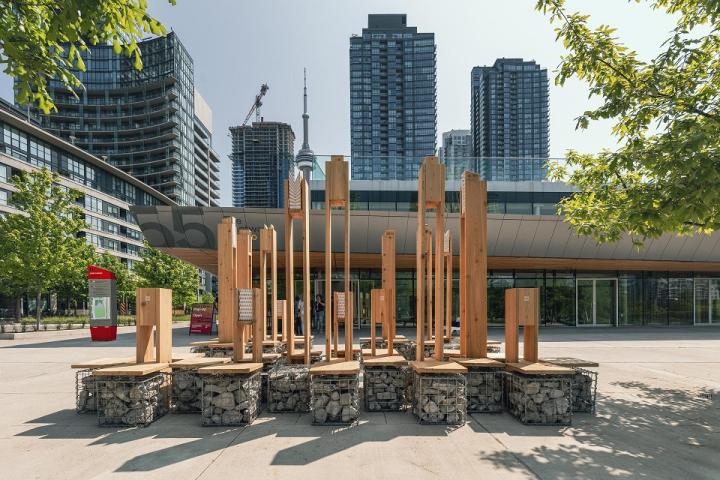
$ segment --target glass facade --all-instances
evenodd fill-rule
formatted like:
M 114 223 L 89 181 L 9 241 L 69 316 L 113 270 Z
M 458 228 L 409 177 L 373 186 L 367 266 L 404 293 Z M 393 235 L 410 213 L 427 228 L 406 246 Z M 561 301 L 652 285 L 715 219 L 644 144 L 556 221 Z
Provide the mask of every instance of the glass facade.
M 471 125 L 473 148 L 473 155 L 483 159 L 478 170 L 485 179 L 507 181 L 540 180 L 547 176 L 546 162 L 549 153 L 548 72 L 533 61 L 503 58 L 496 60 L 493 66 L 473 67 L 471 75 Z
M 361 35 L 350 37 L 350 96 L 351 118 L 351 154 L 354 160 L 351 166 L 352 179 L 416 179 L 424 156 L 436 154 L 436 47 L 433 33 L 418 33 L 416 27 L 407 27 L 406 15 L 372 15 L 368 16 L 368 28 L 364 28 Z
M 134 68 L 134 59 L 115 54 L 111 45 L 92 46 L 81 54 L 88 70 L 74 72 L 85 88 L 72 93 L 58 80 L 50 80 L 48 90 L 59 111 L 46 115 L 35 107 L 30 109 L 43 128 L 98 157 L 105 157 L 109 163 L 144 182 L 182 205 L 195 205 L 193 132 L 194 128 L 194 84 L 193 61 L 173 32 L 166 36 L 145 40 L 138 43 L 142 54 L 143 68 L 139 71 Z

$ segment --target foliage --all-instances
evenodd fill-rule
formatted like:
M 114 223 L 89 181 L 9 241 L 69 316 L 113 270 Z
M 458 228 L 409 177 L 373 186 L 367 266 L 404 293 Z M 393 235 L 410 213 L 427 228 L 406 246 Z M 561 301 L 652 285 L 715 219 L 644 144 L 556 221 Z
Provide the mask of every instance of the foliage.
M 549 16 L 551 22 L 558 24 L 557 37 L 567 50 L 560 63 L 555 82 L 560 85 L 574 77 L 588 83 L 591 96 L 602 98 L 602 105 L 579 116 L 576 127 L 584 130 L 593 120 L 610 119 L 614 121 L 613 134 L 618 137 L 620 147 L 614 151 L 606 150 L 594 155 L 570 151 L 565 165 L 551 164 L 551 178 L 567 181 L 580 189 L 579 193 L 561 203 L 566 219 L 581 234 L 591 235 L 601 242 L 618 240 L 624 233 L 629 233 L 637 244 L 666 232 L 689 234 L 698 231 L 708 233 L 720 228 L 720 34 L 720 3 L 715 0 L 646 0 L 650 8 L 674 15 L 677 24 L 655 58 L 645 61 L 618 40 L 613 28 L 602 24 L 594 29 L 588 26 L 589 16 L 565 11 L 564 0 L 538 0 L 536 8 Z
M 201 296 L 199 303 L 212 304 L 216 303 L 215 302 L 215 298 L 212 293 L 205 291 Z
M 88 50 L 88 45 L 112 44 L 115 53 L 134 58 L 134 65 L 139 71 L 142 67 L 141 53 L 136 42 L 147 34 L 164 35 L 166 31 L 165 27 L 147 13 L 147 0 L 32 0 L 28 1 L 0 0 L 0 64 L 5 65 L 4 72 L 17 80 L 16 100 L 23 104 L 33 101 L 46 113 L 56 109 L 46 89 L 50 79 L 58 79 L 71 90 L 80 87 L 81 83 L 73 73 L 73 68 L 82 71 L 86 69 L 81 53 Z M 173 5 L 176 0 L 168 0 Z
M 138 281 L 137 276 L 134 272 L 130 270 L 121 262 L 119 258 L 105 252 L 96 260 L 95 265 L 110 271 L 114 273 L 116 278 L 118 300 L 123 303 L 131 301 L 134 297 Z
M 91 248 L 79 234 L 84 226 L 84 214 L 74 201 L 78 198 L 78 192 L 57 185 L 58 176 L 44 169 L 15 176 L 10 181 L 17 188 L 10 200 L 11 205 L 23 213 L 8 214 L 0 219 L 0 284 L 8 294 L 14 295 L 24 292 L 35 294 L 37 298 L 60 285 L 69 278 L 76 278 L 87 266 L 86 259 L 91 256 Z M 37 320 L 38 324 L 42 311 L 38 307 Z
M 141 254 L 142 261 L 138 262 L 135 267 L 135 272 L 140 278 L 140 287 L 169 288 L 173 290 L 173 306 L 183 308 L 196 301 L 199 284 L 199 274 L 197 268 L 183 261 L 166 254 L 151 246 L 146 242 Z

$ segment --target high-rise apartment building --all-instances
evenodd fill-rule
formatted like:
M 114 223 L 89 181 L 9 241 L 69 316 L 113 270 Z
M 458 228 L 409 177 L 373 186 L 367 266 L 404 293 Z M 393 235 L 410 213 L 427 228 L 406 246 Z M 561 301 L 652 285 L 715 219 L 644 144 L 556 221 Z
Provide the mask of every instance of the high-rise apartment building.
M 481 172 L 486 179 L 506 181 L 541 180 L 547 175 L 546 165 L 549 149 L 548 83 L 547 71 L 533 61 L 511 58 L 502 58 L 495 61 L 493 66 L 473 67 L 471 75 L 471 125 L 474 156 L 481 157 Z
M 194 162 L 195 184 L 195 202 L 197 206 L 219 206 L 219 176 L 220 156 L 213 150 L 212 143 L 213 124 L 212 119 L 212 111 L 204 99 L 196 89 L 194 95 Z
M 462 172 L 466 170 L 477 171 L 477 165 L 473 156 L 473 151 L 472 136 L 470 130 L 459 130 L 453 129 L 442 134 L 442 145 L 439 150 L 440 161 L 446 165 L 446 173 L 449 179 L 458 179 L 462 177 Z
M 433 33 L 418 33 L 417 28 L 407 26 L 407 14 L 369 14 L 368 27 L 362 29 L 362 34 L 350 37 L 351 153 L 352 179 L 416 179 L 424 156 L 436 154 L 436 47 Z
M 260 121 L 245 126 L 230 127 L 232 142 L 232 161 L 233 207 L 281 208 L 284 204 L 283 182 L 288 176 L 289 169 L 294 159 L 294 144 L 295 136 L 290 125 L 285 123 Z
M 112 45 L 96 45 L 81 54 L 88 70 L 74 72 L 85 87 L 72 94 L 59 80 L 50 80 L 47 90 L 57 106 L 58 112 L 46 114 L 33 107 L 31 113 L 46 130 L 103 159 L 112 165 L 140 180 L 182 205 L 217 205 L 219 185 L 219 159 L 217 155 L 208 153 L 208 160 L 199 160 L 196 154 L 196 118 L 194 104 L 194 84 L 193 61 L 175 34 L 171 32 L 166 36 L 144 40 L 138 44 L 142 54 L 143 70 L 135 70 L 133 59 L 114 53 Z M 209 135 L 209 130 L 198 125 L 197 130 Z M 199 185 L 200 192 L 196 192 L 196 179 L 200 175 Z M 203 142 L 212 150 L 207 139 Z

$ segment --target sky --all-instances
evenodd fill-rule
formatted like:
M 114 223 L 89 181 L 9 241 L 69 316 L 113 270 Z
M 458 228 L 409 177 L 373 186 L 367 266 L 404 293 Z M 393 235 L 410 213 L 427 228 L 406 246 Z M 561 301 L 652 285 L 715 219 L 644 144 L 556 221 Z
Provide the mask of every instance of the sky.
M 296 135 L 296 152 L 302 144 L 302 106 L 303 68 L 307 68 L 310 123 L 310 146 L 317 155 L 350 154 L 349 57 L 349 38 L 366 27 L 368 13 L 406 13 L 409 26 L 416 26 L 419 32 L 434 32 L 437 49 L 437 75 L 438 147 L 443 132 L 452 129 L 469 129 L 470 109 L 470 73 L 473 66 L 491 64 L 499 57 L 518 57 L 535 61 L 548 70 L 550 79 L 550 156 L 563 157 L 568 148 L 590 153 L 615 146 L 608 122 L 597 123 L 583 131 L 575 130 L 575 118 L 585 110 L 598 104 L 596 99 L 588 99 L 588 86 L 573 79 L 561 87 L 554 85 L 555 71 L 563 52 L 547 17 L 534 10 L 535 0 L 177 0 L 175 7 L 163 0 L 150 0 L 150 13 L 176 34 L 194 59 L 195 85 L 213 110 L 213 146 L 221 157 L 221 205 L 231 205 L 230 142 L 227 128 L 243 121 L 262 82 L 270 86 L 262 108 L 264 120 L 290 123 Z M 591 15 L 591 25 L 608 24 L 618 28 L 617 36 L 643 58 L 653 58 L 674 24 L 673 17 L 628 0 L 568 0 L 568 10 L 579 10 Z M 0 73 L 0 97 L 12 99 L 12 80 Z

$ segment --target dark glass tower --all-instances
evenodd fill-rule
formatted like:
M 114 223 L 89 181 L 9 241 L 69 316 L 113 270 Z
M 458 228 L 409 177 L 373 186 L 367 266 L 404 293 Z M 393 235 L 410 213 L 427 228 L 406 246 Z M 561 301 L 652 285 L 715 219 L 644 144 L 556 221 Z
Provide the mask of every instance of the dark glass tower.
M 549 148 L 548 85 L 547 71 L 533 61 L 501 58 L 495 61 L 494 66 L 474 67 L 471 74 L 471 126 L 474 156 L 478 157 L 483 176 L 489 180 L 511 181 L 540 180 L 545 178 L 547 173 L 546 166 Z
M 351 142 L 352 179 L 416 179 L 424 156 L 436 154 L 436 49 L 433 33 L 418 33 L 416 27 L 408 27 L 405 14 L 370 14 L 368 18 L 368 27 L 363 29 L 361 35 L 350 37 Z
M 76 90 L 78 99 L 57 80 L 50 81 L 48 90 L 59 111 L 46 115 L 34 108 L 33 113 L 46 130 L 101 158 L 166 195 L 181 205 L 196 205 L 194 153 L 194 85 L 193 60 L 173 32 L 165 36 L 139 42 L 144 67 L 139 71 L 134 68 L 134 60 L 114 53 L 112 45 L 93 46 L 81 54 L 88 71 L 75 73 L 85 88 Z
M 279 208 L 284 206 L 283 182 L 288 176 L 289 169 L 294 160 L 294 144 L 295 136 L 290 125 L 278 122 L 266 122 L 262 121 L 243 126 L 230 127 L 232 142 L 231 158 L 233 165 L 232 175 L 234 207 L 267 208 Z

